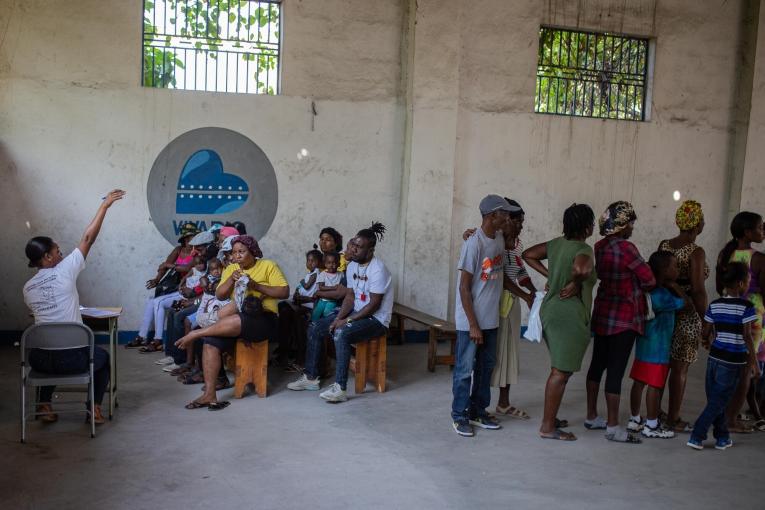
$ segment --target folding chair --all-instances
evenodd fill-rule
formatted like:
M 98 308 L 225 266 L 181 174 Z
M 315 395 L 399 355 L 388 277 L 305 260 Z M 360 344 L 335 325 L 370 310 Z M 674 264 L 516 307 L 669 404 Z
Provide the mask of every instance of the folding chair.
M 94 396 L 94 335 L 91 329 L 81 323 L 71 322 L 62 323 L 47 323 L 32 325 L 24 331 L 21 340 L 21 443 L 25 443 L 26 435 L 26 424 L 27 418 L 51 413 L 45 412 L 37 412 L 38 401 L 32 402 L 34 412 L 27 413 L 26 404 L 26 386 L 35 387 L 45 386 L 78 385 L 87 384 L 90 403 L 90 414 L 91 438 L 95 437 L 95 428 L 94 413 L 95 409 Z M 89 351 L 89 368 L 87 372 L 76 374 L 53 374 L 39 372 L 28 366 L 29 351 L 33 348 L 47 350 L 62 350 L 87 347 Z M 57 411 L 61 413 L 88 412 L 88 410 L 71 410 Z

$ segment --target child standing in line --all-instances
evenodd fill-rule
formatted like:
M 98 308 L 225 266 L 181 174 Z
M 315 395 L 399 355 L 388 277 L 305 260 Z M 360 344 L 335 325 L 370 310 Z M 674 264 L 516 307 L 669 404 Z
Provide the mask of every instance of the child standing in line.
M 340 255 L 337 253 L 324 253 L 324 265 L 325 269 L 319 275 L 317 279 L 318 291 L 327 291 L 336 290 L 339 285 L 343 284 L 344 274 L 337 271 L 340 263 Z M 312 321 L 320 320 L 320 318 L 329 316 L 333 310 L 337 307 L 337 301 L 325 298 L 319 298 L 314 308 L 312 315 Z
M 317 281 L 323 262 L 323 255 L 321 251 L 316 249 L 306 252 L 306 269 L 309 271 L 296 287 L 295 293 L 293 297 L 294 302 L 307 308 L 312 309 L 316 300 L 314 296 L 318 288 Z
M 742 367 L 747 364 L 754 378 L 758 378 L 760 374 L 753 343 L 752 325 L 759 315 L 751 302 L 741 297 L 746 293 L 750 283 L 749 267 L 745 263 L 731 262 L 722 268 L 721 281 L 724 288 L 724 296 L 712 302 L 709 306 L 705 315 L 702 336 L 705 348 L 710 349 L 707 367 L 705 388 L 707 397 L 707 405 L 696 421 L 687 446 L 699 450 L 703 449 L 703 442 L 707 437 L 708 428 L 713 425 L 713 434 L 716 440 L 715 449 L 723 450 L 733 445 L 728 429 L 725 410 L 731 400 L 742 375 Z M 714 336 L 714 340 L 710 346 L 709 340 Z
M 660 426 L 658 418 L 661 396 L 667 380 L 673 331 L 675 323 L 675 312 L 692 305 L 676 282 L 679 272 L 677 260 L 672 253 L 664 251 L 657 251 L 650 256 L 648 263 L 655 277 L 657 285 L 650 293 L 650 303 L 656 317 L 646 322 L 645 334 L 637 338 L 634 360 L 630 375 L 633 380 L 631 395 L 631 416 L 627 429 L 633 432 L 640 431 L 645 438 L 671 438 L 675 435 L 673 431 Z M 647 411 L 645 423 L 641 420 L 640 410 L 643 391 L 647 385 L 646 404 Z

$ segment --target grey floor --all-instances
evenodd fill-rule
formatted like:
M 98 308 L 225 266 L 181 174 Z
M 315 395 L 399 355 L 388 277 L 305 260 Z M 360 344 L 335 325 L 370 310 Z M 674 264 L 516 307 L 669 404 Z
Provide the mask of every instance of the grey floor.
M 583 430 L 584 373 L 573 376 L 560 415 L 570 420 L 579 440 L 573 444 L 542 440 L 536 437 L 548 357 L 542 346 L 522 344 L 522 381 L 512 392 L 512 401 L 530 411 L 531 421 L 505 420 L 501 431 L 480 431 L 475 438 L 460 438 L 452 431 L 450 420 L 450 370 L 440 366 L 433 375 L 425 370 L 425 344 L 389 347 L 389 392 L 380 395 L 369 391 L 341 405 L 325 404 L 315 392 L 294 393 L 284 388 L 291 375 L 271 370 L 269 398 L 246 397 L 220 412 L 184 409 L 182 405 L 198 395 L 199 386 L 183 386 L 161 372 L 153 362 L 156 356 L 119 349 L 120 406 L 113 421 L 99 428 L 92 441 L 80 416 L 63 417 L 54 425 L 31 424 L 27 445 L 18 443 L 17 349 L 0 348 L 0 456 L 0 507 L 58 510 L 102 507 L 109 509 L 283 508 L 318 509 L 373 508 L 642 508 L 712 508 L 761 509 L 765 450 L 765 433 L 734 436 L 735 447 L 722 453 L 711 448 L 698 452 L 684 446 L 684 436 L 669 440 L 652 440 L 638 446 L 608 443 L 599 432 Z M 703 360 L 693 367 L 683 416 L 692 420 L 703 405 Z M 218 398 L 231 397 L 227 389 Z

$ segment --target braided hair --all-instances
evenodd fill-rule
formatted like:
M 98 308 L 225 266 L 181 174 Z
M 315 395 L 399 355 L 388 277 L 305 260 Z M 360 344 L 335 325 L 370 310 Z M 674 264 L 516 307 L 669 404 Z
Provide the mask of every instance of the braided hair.
M 381 223 L 376 221 L 368 228 L 362 229 L 357 233 L 357 237 L 360 237 L 368 240 L 371 248 L 375 247 L 377 242 L 384 240 L 384 235 L 386 231 L 386 227 Z
M 565 210 L 563 218 L 563 234 L 566 239 L 570 239 L 580 237 L 586 237 L 587 229 L 594 226 L 594 213 L 590 206 L 586 204 L 578 204 L 574 203 Z

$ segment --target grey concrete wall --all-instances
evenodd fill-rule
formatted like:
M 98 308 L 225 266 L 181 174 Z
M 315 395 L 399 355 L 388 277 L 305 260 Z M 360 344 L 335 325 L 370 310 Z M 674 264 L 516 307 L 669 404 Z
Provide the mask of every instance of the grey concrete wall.
M 128 310 L 122 326 L 134 330 L 145 294 L 141 284 L 171 247 L 152 226 L 145 200 L 149 168 L 165 144 L 183 132 L 203 126 L 227 127 L 248 136 L 265 151 L 276 171 L 280 196 L 276 220 L 262 243 L 267 256 L 277 259 L 293 283 L 302 271 L 303 253 L 314 241 L 320 227 L 333 224 L 347 236 L 372 219 L 382 219 L 392 231 L 378 250 L 396 275 L 398 299 L 445 318 L 453 309 L 455 264 L 462 229 L 478 224 L 477 202 L 489 191 L 514 196 L 528 211 L 524 242 L 528 245 L 558 235 L 563 209 L 575 201 L 590 203 L 598 215 L 612 199 L 633 200 L 639 216 L 635 239 L 646 257 L 661 239 L 675 234 L 673 190 L 703 203 L 710 226 L 700 239 L 711 260 L 724 239 L 732 129 L 743 2 L 622 0 L 472 0 L 284 0 L 283 94 L 277 97 L 146 89 L 140 86 L 141 10 L 139 2 L 80 0 L 64 2 L 0 0 L 0 211 L 5 219 L 3 285 L 0 295 L 0 329 L 18 328 L 27 323 L 19 289 L 32 272 L 24 268 L 23 244 L 30 235 L 51 234 L 71 250 L 105 190 L 116 185 L 128 190 L 128 198 L 114 209 L 80 283 L 83 304 L 123 304 Z M 535 115 L 533 99 L 540 23 L 652 37 L 656 51 L 650 119 L 646 123 Z M 756 63 L 744 180 L 743 200 L 757 210 L 763 157 L 760 151 L 765 107 L 761 50 Z M 296 157 L 305 148 L 309 157 Z

